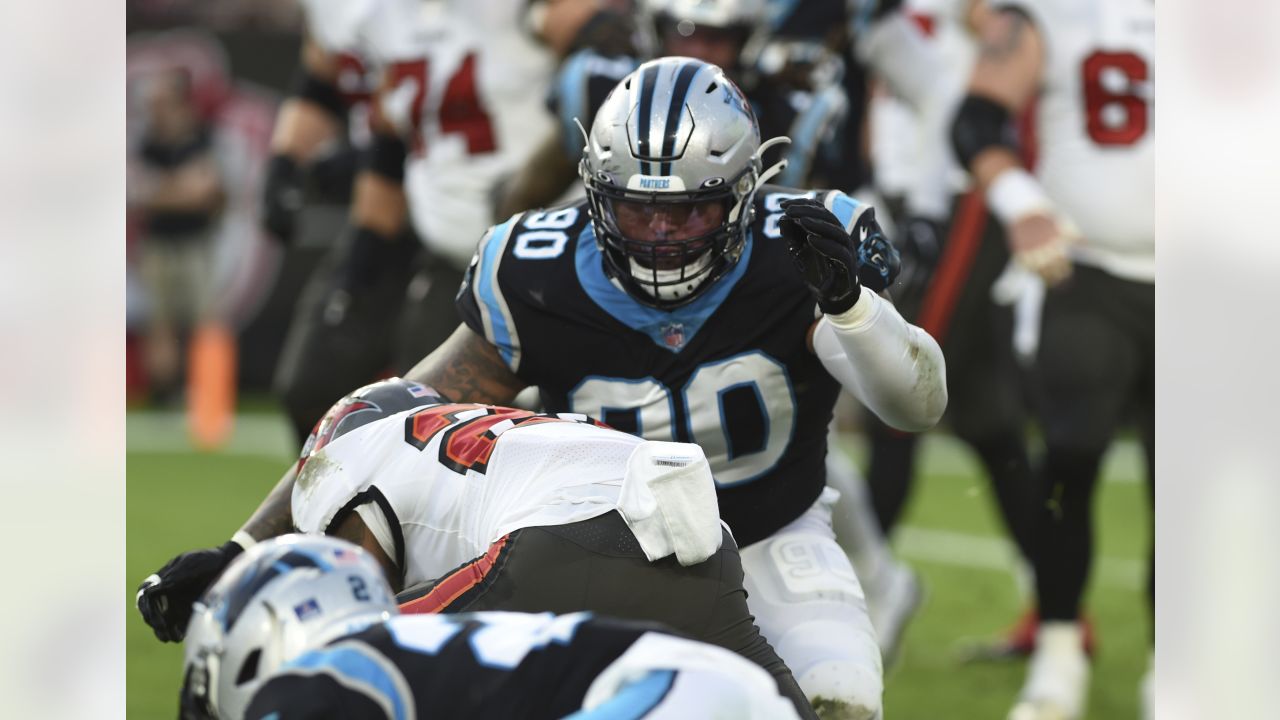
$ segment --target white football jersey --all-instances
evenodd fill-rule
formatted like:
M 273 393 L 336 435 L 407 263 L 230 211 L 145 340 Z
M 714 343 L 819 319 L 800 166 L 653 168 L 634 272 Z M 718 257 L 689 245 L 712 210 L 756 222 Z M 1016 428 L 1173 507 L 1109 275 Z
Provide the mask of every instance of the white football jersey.
M 643 439 L 585 422 L 585 416 L 548 417 L 514 409 L 468 404 L 443 404 L 401 412 L 346 433 L 312 453 L 299 472 L 292 497 L 293 522 L 301 532 L 325 533 L 339 511 L 367 499 L 377 504 L 403 549 L 406 588 L 429 581 L 486 552 L 493 541 L 519 528 L 572 523 L 596 517 L 617 507 L 629 458 Z
M 1042 89 L 1036 113 L 1039 155 L 1036 174 L 1060 211 L 1078 228 L 1084 241 L 1075 251 L 1075 259 L 1132 280 L 1154 281 L 1154 64 L 1155 24 L 1153 0 L 1010 0 L 996 4 L 1024 9 L 1033 20 L 1043 40 L 1045 56 Z
M 420 237 L 434 251 L 461 269 L 467 265 L 491 220 L 491 194 L 496 181 L 520 168 L 555 123 L 544 104 L 555 67 L 554 55 L 531 35 L 523 23 L 529 0 L 412 0 L 416 11 L 412 22 L 375 23 L 377 36 L 369 39 L 370 47 L 387 70 L 387 89 L 379 106 L 384 116 L 408 138 L 411 155 L 406 171 L 406 185 L 413 221 Z M 381 0 L 395 4 L 408 0 Z
M 338 69 L 335 83 L 349 109 L 349 133 L 351 142 L 358 146 L 365 146 L 370 138 L 367 102 L 376 88 L 379 76 L 377 66 L 369 56 L 364 40 L 367 26 L 379 15 L 384 0 L 300 0 L 308 37 L 321 48 L 336 58 Z

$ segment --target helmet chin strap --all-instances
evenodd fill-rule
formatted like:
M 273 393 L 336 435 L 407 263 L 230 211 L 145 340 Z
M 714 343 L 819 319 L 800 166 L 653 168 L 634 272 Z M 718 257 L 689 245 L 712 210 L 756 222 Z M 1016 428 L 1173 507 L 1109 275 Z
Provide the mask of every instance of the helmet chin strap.
M 763 156 L 766 151 L 776 146 L 791 144 L 791 139 L 786 136 L 779 136 L 770 139 L 761 144 L 752 158 L 757 167 L 763 168 Z M 784 157 L 767 169 L 761 171 L 756 182 L 757 187 L 766 183 L 772 178 L 783 171 L 788 166 L 788 160 Z

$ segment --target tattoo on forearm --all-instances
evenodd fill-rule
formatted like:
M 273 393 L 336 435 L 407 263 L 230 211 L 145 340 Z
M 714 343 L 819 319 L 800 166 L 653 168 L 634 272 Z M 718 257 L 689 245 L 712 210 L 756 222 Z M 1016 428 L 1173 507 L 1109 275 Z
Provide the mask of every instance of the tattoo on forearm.
M 470 337 L 460 338 L 456 336 L 448 341 L 449 350 L 432 356 L 421 367 L 421 371 L 413 373 L 414 379 L 435 388 L 453 401 L 499 404 L 510 401 L 522 385 L 488 342 L 474 333 L 469 333 Z
M 981 46 L 981 54 L 984 59 L 998 61 L 1009 58 L 1020 47 L 1027 23 L 1027 19 L 1023 13 L 1019 11 L 1008 10 L 998 12 L 989 23 L 989 28 L 983 35 Z

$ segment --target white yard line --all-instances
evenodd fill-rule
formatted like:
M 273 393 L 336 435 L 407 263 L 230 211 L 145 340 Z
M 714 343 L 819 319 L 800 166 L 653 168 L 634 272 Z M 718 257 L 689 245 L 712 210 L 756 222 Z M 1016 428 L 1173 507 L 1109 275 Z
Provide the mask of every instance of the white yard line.
M 917 472 L 920 476 L 931 474 L 959 474 L 983 477 L 984 471 L 977 457 L 964 442 L 951 435 L 939 432 L 926 435 L 921 444 L 922 453 L 917 464 Z M 1146 464 L 1141 445 L 1134 440 L 1126 438 L 1115 441 L 1103 461 L 1102 474 L 1104 482 L 1131 483 L 1142 481 L 1146 478 Z M 842 436 L 840 446 L 855 459 L 859 467 L 865 467 L 868 450 L 864 438 L 858 435 L 847 434 Z M 1032 446 L 1033 457 L 1040 451 L 1039 446 Z
M 255 413 L 237 415 L 232 436 L 226 446 L 216 452 L 220 454 L 278 459 L 287 462 L 297 451 L 290 429 L 281 415 Z M 126 417 L 127 451 L 159 453 L 190 452 L 194 450 L 188 438 L 184 415 L 179 412 L 133 412 Z
M 1010 542 L 1001 538 L 912 526 L 902 526 L 895 530 L 894 549 L 905 559 L 979 570 L 1015 573 L 1018 558 Z M 1145 560 L 1103 556 L 1094 558 L 1093 579 L 1106 585 L 1131 590 L 1138 590 L 1145 586 Z

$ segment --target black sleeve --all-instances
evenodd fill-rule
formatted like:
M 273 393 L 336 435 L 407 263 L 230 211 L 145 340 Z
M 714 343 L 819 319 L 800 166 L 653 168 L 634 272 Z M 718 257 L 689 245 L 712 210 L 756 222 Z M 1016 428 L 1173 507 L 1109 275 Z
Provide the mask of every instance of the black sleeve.
M 389 717 L 380 705 L 370 696 L 343 685 L 330 675 L 320 674 L 309 675 L 283 674 L 270 679 L 254 695 L 245 714 L 245 720 L 319 720 L 323 719 L 374 720 L 385 720 Z

